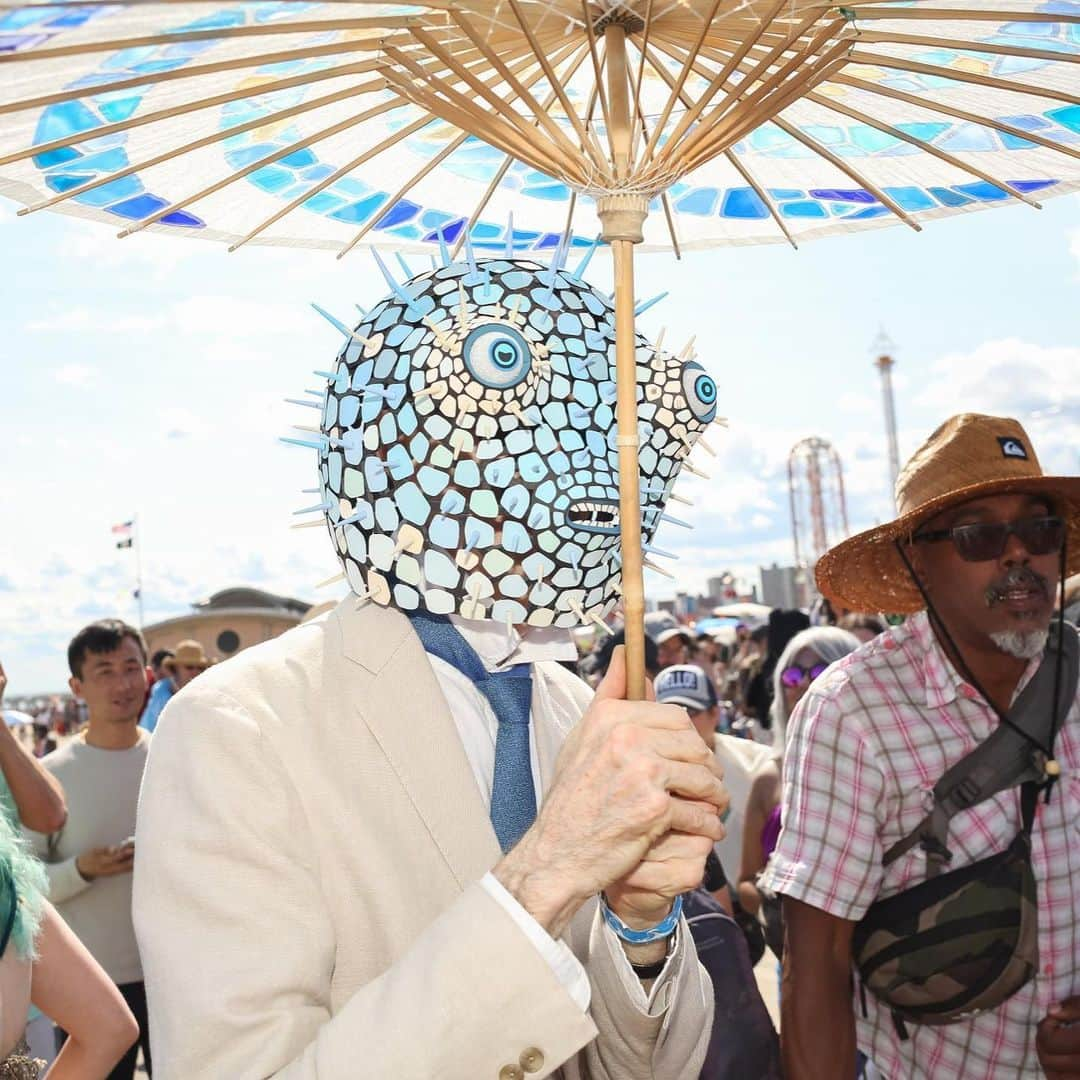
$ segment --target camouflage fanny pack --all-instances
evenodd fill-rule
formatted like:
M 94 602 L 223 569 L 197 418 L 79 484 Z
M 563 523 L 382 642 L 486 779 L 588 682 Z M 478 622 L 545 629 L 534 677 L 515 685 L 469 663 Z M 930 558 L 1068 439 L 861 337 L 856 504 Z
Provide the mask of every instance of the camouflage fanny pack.
M 926 854 L 928 881 L 873 904 L 853 932 L 852 951 L 866 1013 L 866 990 L 889 1008 L 901 1039 L 907 1037 L 905 1022 L 933 1025 L 947 1024 L 1000 1005 L 1028 982 L 1038 968 L 1036 884 L 1031 864 L 1031 834 L 1039 792 L 1047 783 L 1046 754 L 1034 747 L 1053 748 L 1058 704 L 1064 701 L 1063 717 L 1076 693 L 1079 667 L 1076 631 L 1068 629 L 1059 648 L 1053 639 L 1046 660 L 1010 709 L 1007 720 L 969 754 L 953 765 L 935 785 L 933 808 L 920 825 L 886 852 L 882 864 L 887 866 L 918 844 Z M 1021 829 L 1006 850 L 953 872 L 941 872 L 952 856 L 947 845 L 949 821 L 955 814 L 1020 784 Z

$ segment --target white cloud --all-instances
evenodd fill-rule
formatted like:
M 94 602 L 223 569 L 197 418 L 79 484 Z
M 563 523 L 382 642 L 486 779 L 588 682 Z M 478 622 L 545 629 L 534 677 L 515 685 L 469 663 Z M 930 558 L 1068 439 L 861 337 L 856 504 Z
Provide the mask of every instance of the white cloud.
M 160 425 L 167 438 L 175 440 L 199 437 L 205 434 L 207 429 L 203 421 L 192 411 L 182 408 L 167 408 L 160 413 Z
M 75 362 L 61 366 L 54 373 L 54 379 L 61 384 L 81 387 L 86 385 L 97 377 L 98 373 L 97 369 L 88 365 Z

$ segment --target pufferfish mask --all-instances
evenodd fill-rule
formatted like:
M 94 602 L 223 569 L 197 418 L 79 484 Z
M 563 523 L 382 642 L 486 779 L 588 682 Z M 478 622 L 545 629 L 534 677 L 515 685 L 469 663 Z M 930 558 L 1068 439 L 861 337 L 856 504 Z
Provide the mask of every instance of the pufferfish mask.
M 467 263 L 450 262 L 399 284 L 379 261 L 393 293 L 368 311 L 353 331 L 328 316 L 347 339 L 328 378 L 319 435 L 293 441 L 319 449 L 320 505 L 352 592 L 384 606 L 543 627 L 571 627 L 604 617 L 618 602 L 621 576 L 614 367 L 614 310 L 611 302 L 568 269 L 508 258 L 477 261 L 470 251 Z M 715 418 L 717 387 L 699 364 L 664 353 L 639 334 L 636 339 L 643 542 L 647 552 L 674 481 L 701 431 Z

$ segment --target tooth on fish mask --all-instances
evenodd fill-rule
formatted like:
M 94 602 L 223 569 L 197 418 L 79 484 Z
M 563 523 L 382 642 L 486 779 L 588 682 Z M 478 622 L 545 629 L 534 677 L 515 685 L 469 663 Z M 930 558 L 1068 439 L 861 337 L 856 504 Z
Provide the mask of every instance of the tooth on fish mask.
M 348 583 L 355 594 L 384 605 L 543 627 L 572 627 L 607 614 L 619 603 L 621 577 L 614 367 L 614 310 L 610 301 L 557 261 L 553 266 L 505 258 L 477 259 L 470 250 L 467 262 L 449 262 L 398 283 L 379 259 L 393 293 L 371 308 L 353 329 L 327 316 L 346 338 L 331 370 L 319 372 L 327 381 L 319 435 L 299 442 L 318 450 L 321 507 Z M 650 544 L 671 488 L 697 437 L 716 416 L 717 385 L 699 364 L 666 354 L 637 334 L 642 540 Z

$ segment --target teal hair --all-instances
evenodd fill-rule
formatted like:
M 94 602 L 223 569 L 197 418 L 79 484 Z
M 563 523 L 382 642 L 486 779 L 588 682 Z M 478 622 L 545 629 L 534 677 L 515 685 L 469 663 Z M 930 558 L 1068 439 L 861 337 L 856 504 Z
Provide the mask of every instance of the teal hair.
M 16 905 L 14 922 L 10 941 L 21 958 L 36 958 L 35 943 L 43 912 L 43 902 L 47 892 L 47 881 L 43 866 L 33 854 L 21 836 L 0 815 L 0 931 L 6 925 L 13 897 Z

